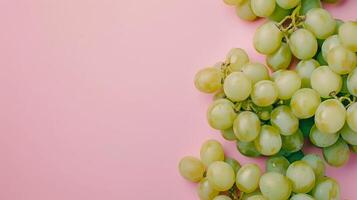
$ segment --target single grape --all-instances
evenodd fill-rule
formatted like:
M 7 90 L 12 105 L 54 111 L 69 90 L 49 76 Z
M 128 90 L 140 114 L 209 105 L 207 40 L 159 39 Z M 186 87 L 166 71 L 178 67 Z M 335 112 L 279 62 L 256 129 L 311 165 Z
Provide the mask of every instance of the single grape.
M 208 141 L 204 142 L 202 146 L 201 145 L 200 156 L 201 160 L 206 167 L 207 167 L 212 163 L 216 161 L 223 161 L 224 159 L 224 151 L 222 146 L 218 141 L 214 140 L 206 140 Z
M 338 183 L 333 179 L 328 177 L 323 177 L 317 181 L 316 185 L 312 192 L 313 197 L 317 200 L 339 200 L 340 198 L 340 187 Z
M 261 178 L 259 184 L 259 185 L 262 195 L 268 199 L 275 200 L 287 200 L 290 196 L 292 188 L 290 181 L 283 175 L 279 173 L 275 172 L 266 172 Z
M 259 180 L 261 176 L 261 171 L 258 165 L 254 164 L 247 164 L 243 166 L 242 167 L 238 172 L 236 178 L 236 185 L 240 191 L 247 193 L 249 193 L 253 192 L 257 189 L 259 184 Z
M 228 5 L 237 5 L 243 2 L 245 0 L 223 0 L 225 4 L 226 3 Z
M 254 142 L 247 142 L 237 141 L 236 145 L 238 150 L 241 154 L 246 156 L 249 157 L 257 157 L 261 155 L 257 149 L 256 148 L 254 144 Z
M 233 107 L 234 105 L 233 103 L 226 99 L 221 99 L 214 101 L 209 107 L 207 113 L 207 118 L 208 122 L 212 128 L 220 130 L 225 130 L 231 128 L 233 125 L 234 119 L 236 118 L 236 114 Z
M 212 187 L 209 183 L 208 179 L 207 178 L 203 178 L 198 185 L 197 190 L 198 195 L 200 199 L 201 200 L 211 200 L 219 194 L 219 192 Z
M 267 125 L 263 125 L 261 129 L 260 135 L 258 137 L 254 142 L 256 149 L 263 155 L 269 156 L 278 153 L 281 148 L 282 144 L 282 140 L 278 129 L 274 128 L 273 126 Z
M 285 9 L 290 9 L 295 7 L 299 5 L 300 4 L 300 0 L 276 0 L 277 4 L 281 7 Z
M 327 61 L 332 71 L 341 75 L 350 73 L 356 66 L 357 62 L 357 58 L 355 53 L 341 46 L 337 46 L 330 50 L 327 55 Z
M 266 164 L 266 171 L 269 172 L 276 172 L 281 174 L 284 175 L 286 174 L 286 171 L 290 164 L 290 162 L 283 156 L 274 156 L 276 157 L 271 157 L 267 159 Z
M 276 71 L 280 69 L 287 69 L 290 65 L 292 59 L 292 55 L 289 46 L 285 43 L 283 42 L 280 47 L 277 51 L 271 54 L 267 55 L 266 60 L 267 65 L 274 71 Z
M 226 157 L 225 160 L 225 162 L 231 166 L 235 173 L 239 172 L 238 171 L 241 167 L 240 163 L 236 160 L 232 158 L 228 157 Z
M 250 142 L 256 139 L 260 133 L 261 125 L 260 121 L 258 117 L 255 113 L 248 111 L 242 111 L 237 117 L 234 122 L 233 127 L 234 132 L 238 140 L 245 142 Z
M 242 101 L 248 98 L 251 92 L 252 88 L 252 82 L 244 73 L 240 72 L 233 72 L 227 76 L 224 82 L 223 88 L 226 95 L 230 100 L 237 102 Z
M 317 41 L 314 35 L 309 31 L 305 29 L 299 29 L 297 30 L 291 34 L 289 41 L 289 45 L 293 55 L 299 59 L 301 60 L 308 59 L 312 58 L 316 53 L 318 49 L 318 46 Z
M 357 31 L 357 23 L 355 22 L 346 22 L 340 26 L 338 33 L 340 39 L 342 44 L 347 48 L 354 52 L 357 52 L 357 37 L 356 39 Z
M 251 95 L 251 98 L 254 104 L 258 106 L 264 107 L 272 105 L 277 99 L 278 97 L 278 89 L 275 83 L 269 80 L 264 80 L 256 83 L 253 88 Z
M 251 0 L 251 7 L 255 15 L 261 17 L 268 17 L 274 12 L 276 5 L 276 4 L 275 0 Z
M 274 109 L 271 114 L 271 124 L 279 130 L 281 135 L 291 135 L 295 133 L 298 129 L 299 125 L 299 121 L 297 117 L 293 114 L 289 106 L 283 105 Z
M 262 196 L 262 195 L 259 189 L 256 190 L 256 191 L 249 193 L 242 193 L 242 195 L 243 195 L 241 200 L 252 200 L 251 198 L 254 196 Z M 263 199 L 261 200 L 265 200 L 267 199 Z M 254 198 L 252 199 L 254 200 Z
M 249 21 L 254 21 L 257 17 L 254 13 L 251 7 L 251 0 L 243 0 L 243 2 L 237 5 L 236 8 L 236 13 L 238 17 L 244 20 Z
M 218 195 L 220 196 L 216 196 L 213 200 L 233 200 L 231 198 L 225 195 Z
M 339 133 L 329 134 L 328 134 L 321 132 L 315 125 L 311 128 L 309 137 L 311 142 L 316 146 L 321 147 L 327 147 L 332 145 L 337 141 L 339 137 Z
M 347 82 L 347 86 L 349 93 L 357 97 L 357 68 L 356 68 L 348 75 Z
M 322 66 L 317 68 L 316 68 L 311 75 L 311 84 L 312 88 L 316 90 L 320 95 L 321 97 L 325 98 L 329 98 L 332 92 L 336 93 L 336 94 L 340 92 L 342 88 L 342 80 L 341 76 L 332 71 L 328 66 Z
M 270 21 L 271 22 L 267 22 L 259 27 L 255 33 L 253 40 L 253 44 L 255 48 L 259 53 L 267 55 L 275 52 L 281 46 L 283 35 L 282 33 L 274 22 Z
M 339 131 L 341 136 L 342 136 L 342 137 L 348 144 L 353 145 L 357 145 L 357 132 L 352 130 L 347 123 L 346 123 L 343 128 Z
M 183 177 L 188 180 L 193 182 L 197 182 L 201 180 L 203 177 L 205 170 L 205 168 L 202 162 L 198 159 L 194 157 L 190 156 L 185 156 L 187 157 L 182 158 L 179 163 L 179 171 L 182 177 Z
M 296 194 L 291 197 L 290 200 L 315 200 L 313 197 L 307 194 L 299 193 L 301 194 Z
M 282 149 L 290 153 L 296 152 L 302 149 L 302 148 L 304 144 L 304 137 L 302 132 L 298 129 L 294 134 L 286 136 L 282 135 Z
M 332 35 L 335 31 L 336 23 L 335 19 L 332 16 L 328 11 L 322 8 L 315 8 L 310 10 L 309 10 L 306 15 L 305 23 L 305 27 L 310 31 L 319 39 L 325 39 Z
M 233 141 L 237 140 L 237 139 L 234 133 L 233 128 L 228 128 L 230 129 L 222 130 L 221 129 L 221 134 L 223 138 L 229 141 Z
M 228 53 L 226 57 L 225 63 L 229 65 L 229 68 L 233 71 L 240 71 L 243 66 L 244 65 L 249 62 L 249 58 L 247 54 L 244 49 L 238 48 L 232 48 Z
M 302 159 L 302 161 L 306 162 L 313 170 L 315 174 L 316 179 L 320 178 L 325 176 L 325 166 L 324 162 L 321 158 L 321 157 L 315 154 L 306 154 Z
M 340 39 L 339 39 L 338 35 L 333 35 L 329 37 L 323 42 L 323 44 L 321 48 L 322 54 L 324 59 L 327 60 L 327 56 L 330 50 L 333 49 L 333 48 L 341 45 Z
M 293 114 L 297 117 L 301 119 L 306 119 L 311 117 L 314 116 L 317 109 L 321 102 L 320 96 L 315 90 L 308 88 L 302 88 L 304 89 L 300 89 L 296 92 L 295 93 L 291 99 L 290 104 L 291 109 Z
M 268 80 L 269 78 L 269 72 L 268 70 L 263 64 L 259 63 L 247 63 L 242 67 L 242 71 L 252 82 L 254 84 L 259 81 L 264 80 Z
M 223 75 L 221 71 L 219 69 L 211 67 L 206 67 L 208 68 L 201 69 L 195 76 L 195 80 L 194 82 L 197 89 L 202 92 L 207 93 L 213 93 L 219 90 L 222 86 L 222 81 Z
M 348 162 L 350 156 L 350 152 L 349 147 L 345 141 L 341 138 L 336 142 L 336 143 L 331 146 L 323 148 L 323 154 L 326 161 L 329 165 L 336 167 L 340 167 L 344 165 Z
M 274 82 L 276 83 L 278 90 L 279 95 L 279 99 L 286 100 L 290 99 L 297 90 L 301 88 L 301 79 L 297 72 L 289 70 L 285 70 L 280 73 L 279 74 L 275 79 Z
M 333 134 L 339 131 L 343 126 L 345 122 L 346 118 L 346 110 L 342 103 L 335 99 L 328 99 L 321 103 L 317 109 L 315 115 L 315 123 L 317 128 L 322 132 L 328 134 Z
M 306 162 L 302 161 L 296 161 L 289 166 L 286 173 L 287 178 L 292 182 L 292 191 L 296 193 L 306 193 L 310 192 L 313 188 L 315 184 L 315 174 L 313 170 Z
M 347 112 L 347 123 L 350 128 L 354 131 L 357 132 L 357 104 L 356 102 L 352 104 L 348 107 Z
M 307 60 L 303 60 L 298 63 L 295 69 L 296 71 L 299 75 L 301 79 L 302 84 L 300 85 L 304 88 L 311 88 L 310 79 L 312 73 L 316 68 L 320 66 L 319 62 L 313 59 L 309 59 Z
M 228 190 L 234 185 L 235 181 L 235 173 L 231 166 L 228 164 L 222 161 L 216 161 L 209 166 L 207 172 L 207 177 L 209 181 L 209 183 L 215 190 L 220 191 L 226 191 Z

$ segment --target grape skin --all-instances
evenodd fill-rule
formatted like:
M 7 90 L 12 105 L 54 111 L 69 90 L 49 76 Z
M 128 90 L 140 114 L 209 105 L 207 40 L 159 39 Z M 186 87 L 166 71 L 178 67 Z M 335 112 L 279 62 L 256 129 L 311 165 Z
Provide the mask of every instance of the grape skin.
M 287 178 L 281 174 L 276 172 L 266 172 L 261 178 L 259 182 L 259 186 L 262 193 L 264 197 L 268 199 L 281 200 L 286 200 L 288 199 L 290 195 L 292 190 L 290 181 Z
M 218 195 L 220 196 L 216 196 L 213 200 L 233 200 L 231 198 L 225 195 Z
M 326 161 L 329 165 L 336 167 L 340 167 L 344 165 L 348 162 L 350 155 L 350 151 L 349 147 L 345 141 L 341 138 L 333 145 L 323 149 L 323 154 Z
M 195 76 L 195 80 L 194 82 L 197 89 L 202 92 L 207 93 L 213 93 L 219 90 L 222 86 L 221 82 L 223 77 L 223 76 L 220 70 L 216 68 L 210 67 L 206 67 L 208 68 L 201 69 Z
M 256 83 L 253 88 L 251 95 L 251 98 L 254 104 L 255 104 L 258 106 L 264 107 L 272 105 L 277 99 L 278 97 L 278 89 L 275 83 L 269 80 L 264 80 Z
M 224 159 L 224 151 L 222 146 L 218 141 L 214 140 L 206 140 L 208 141 L 204 142 L 202 146 L 201 145 L 200 156 L 201 160 L 206 167 L 207 167 L 212 163 L 216 161 L 223 161 Z
M 237 102 L 242 101 L 248 98 L 252 90 L 252 81 L 242 72 L 234 72 L 230 74 L 226 77 L 226 78 L 223 85 L 224 91 L 227 97 L 231 100 Z
M 182 158 L 180 162 L 179 163 L 179 171 L 182 177 L 192 182 L 196 182 L 200 181 L 203 177 L 205 170 L 205 168 L 202 162 L 198 159 L 194 157 L 190 156 L 185 156 L 187 157 Z
M 311 75 L 311 85 L 313 89 L 317 91 L 320 95 L 321 97 L 325 98 L 329 98 L 331 93 L 335 91 L 336 94 L 340 92 L 342 88 L 342 77 L 334 72 L 327 66 L 323 66 L 316 68 Z
M 267 65 L 274 71 L 276 71 L 282 69 L 287 69 L 290 65 L 292 58 L 292 54 L 288 45 L 284 42 L 283 42 L 280 47 L 277 51 L 271 54 L 267 55 L 266 60 Z
M 347 86 L 349 93 L 357 97 L 357 68 L 356 68 L 348 75 L 347 82 Z
M 207 178 L 203 178 L 198 185 L 197 189 L 197 193 L 200 199 L 201 200 L 211 200 L 219 194 L 219 192 L 212 187 L 209 183 Z
M 242 111 L 237 117 L 234 122 L 233 127 L 234 132 L 238 140 L 245 142 L 250 142 L 256 139 L 260 133 L 261 127 L 260 121 L 258 117 L 255 113 L 248 111 Z
M 290 99 L 297 90 L 301 88 L 301 79 L 299 75 L 294 71 L 288 70 L 283 70 L 285 71 L 281 71 L 281 72 L 274 80 L 278 89 L 279 99 L 286 100 Z
M 305 155 L 302 159 L 302 161 L 306 162 L 313 170 L 315 174 L 316 179 L 320 178 L 325 176 L 325 166 L 324 162 L 321 158 L 321 157 L 315 154 L 307 154 L 309 155 Z
M 277 4 L 282 8 L 287 9 L 287 10 L 295 7 L 300 3 L 300 0 L 276 0 Z
M 341 25 L 338 32 L 342 45 L 354 52 L 357 52 L 357 37 L 356 39 L 357 31 L 357 23 L 355 22 L 345 22 L 345 23 Z
M 347 123 L 346 123 L 343 128 L 339 131 L 341 136 L 342 136 L 342 137 L 348 144 L 353 145 L 357 145 L 357 132 L 352 130 Z
M 234 119 L 236 118 L 236 114 L 233 108 L 234 104 L 228 100 L 224 99 L 219 99 L 215 101 L 209 106 L 207 113 L 207 119 L 210 126 L 215 129 L 220 130 L 225 130 L 231 128 L 233 125 Z
M 310 78 L 312 73 L 316 68 L 320 66 L 319 62 L 313 59 L 309 59 L 307 60 L 301 60 L 297 65 L 295 69 L 296 71 L 299 75 L 301 79 L 303 88 L 311 88 Z
M 226 191 L 228 190 L 234 185 L 235 181 L 235 173 L 231 166 L 228 164 L 222 161 L 216 161 L 209 166 L 207 172 L 207 177 L 210 184 L 215 190 L 220 191 Z
M 263 155 L 269 156 L 278 153 L 281 148 L 282 144 L 282 140 L 278 130 L 272 126 L 268 125 L 263 125 L 261 129 L 260 135 L 258 137 L 254 142 L 256 149 Z
M 311 129 L 310 132 L 309 136 L 310 140 L 315 146 L 322 147 L 327 147 L 333 145 L 338 139 L 340 135 L 338 134 L 340 133 L 329 134 L 323 133 L 318 129 L 317 128 L 315 124 Z
M 341 45 L 340 39 L 339 39 L 338 35 L 333 35 L 329 37 L 323 42 L 323 44 L 321 48 L 322 54 L 324 59 L 327 60 L 327 56 L 330 50 L 333 49 L 333 48 Z
M 236 8 L 236 12 L 237 16 L 244 20 L 249 21 L 254 21 L 257 17 L 254 13 L 251 7 L 251 0 L 243 0 L 243 2 L 237 5 Z
M 352 130 L 356 132 L 357 132 L 357 103 L 354 103 L 350 105 L 347 110 L 347 123 Z
M 323 177 L 317 181 L 316 185 L 312 192 L 313 197 L 317 200 L 339 200 L 340 198 L 340 189 L 339 185 L 334 179 L 326 177 Z
M 286 171 L 290 164 L 290 163 L 285 157 L 281 156 L 277 156 L 275 157 L 271 157 L 267 159 L 266 164 L 266 171 L 269 172 L 276 172 L 281 174 L 284 175 L 286 174 Z
M 269 72 L 267 68 L 263 64 L 259 63 L 248 63 L 244 65 L 241 70 L 252 82 L 252 84 L 254 84 L 262 80 L 268 80 L 269 78 Z
M 289 166 L 287 170 L 286 175 L 288 178 L 292 183 L 292 188 L 293 192 L 298 193 L 306 193 L 310 192 L 313 188 L 315 184 L 315 174 L 312 168 L 307 164 L 303 161 L 296 161 Z
M 294 56 L 301 60 L 309 59 L 313 57 L 316 53 L 318 49 L 318 44 L 316 39 L 314 35 L 309 31 L 305 29 L 298 29 L 290 35 L 289 44 L 291 50 Z
M 236 185 L 240 191 L 242 191 L 246 193 L 250 193 L 255 191 L 258 187 L 259 183 L 259 180 L 261 176 L 261 171 L 258 165 L 254 164 L 245 164 L 238 172 L 236 178 Z
M 346 110 L 342 104 L 338 100 L 334 99 L 330 99 L 321 103 L 317 109 L 315 115 L 315 122 L 316 126 L 322 133 L 333 134 L 341 130 L 345 122 L 346 118 Z
M 305 194 L 299 193 L 301 194 L 296 194 L 291 197 L 290 200 L 315 200 L 313 197 L 307 194 Z
M 298 129 L 299 125 L 299 121 L 292 112 L 289 106 L 282 105 L 274 109 L 271 114 L 271 124 L 275 127 L 279 129 L 281 135 L 291 135 L 295 133 Z
M 245 51 L 246 50 L 244 50 L 240 48 L 232 48 L 228 53 L 226 57 L 225 63 L 229 65 L 230 70 L 235 71 L 240 71 L 244 65 L 248 63 L 249 61 L 249 57 Z
M 259 27 L 256 31 L 254 35 L 253 42 L 253 44 L 255 48 L 259 53 L 267 55 L 275 52 L 281 46 L 283 35 L 275 23 L 270 21 L 271 22 L 267 22 Z
M 276 5 L 275 0 L 251 0 L 251 7 L 255 15 L 256 15 L 260 17 L 268 17 L 274 12 Z
M 291 99 L 290 104 L 291 109 L 294 115 L 299 118 L 302 119 L 306 119 L 311 117 L 314 116 L 317 109 L 321 102 L 320 96 L 319 95 L 315 90 L 308 88 L 304 88 L 302 89 L 301 89 L 296 92 L 295 93 Z
M 319 39 L 325 39 L 330 36 L 335 32 L 336 22 L 329 12 L 324 9 L 320 8 L 316 8 L 309 10 L 308 13 L 307 12 L 305 22 L 305 27 L 309 30 Z
M 357 58 L 354 52 L 351 51 L 341 46 L 337 46 L 330 50 L 327 55 L 327 61 L 332 71 L 341 75 L 350 73 L 356 66 L 357 62 Z

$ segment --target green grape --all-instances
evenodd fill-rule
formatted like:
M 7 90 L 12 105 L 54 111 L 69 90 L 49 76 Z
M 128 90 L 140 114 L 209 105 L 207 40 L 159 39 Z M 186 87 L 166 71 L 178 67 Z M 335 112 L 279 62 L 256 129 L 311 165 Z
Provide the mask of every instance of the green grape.
M 202 92 L 207 93 L 213 93 L 217 91 L 222 87 L 222 83 L 221 83 L 223 76 L 222 72 L 219 69 L 211 67 L 206 67 L 208 68 L 201 69 L 195 76 L 195 80 L 194 82 L 197 89 Z
M 201 180 L 203 177 L 205 170 L 204 164 L 198 159 L 194 157 L 190 156 L 185 156 L 187 157 L 182 158 L 179 163 L 179 171 L 182 177 L 183 177 L 188 180 L 193 182 L 197 182 Z
M 277 99 L 278 97 L 278 89 L 275 83 L 269 80 L 264 80 L 256 83 L 253 88 L 251 95 L 251 98 L 254 104 L 258 106 L 264 107 L 272 105 Z
M 322 6 L 320 0 L 301 0 L 301 5 L 300 14 L 302 15 L 306 15 L 308 11 L 314 8 L 321 8 Z
M 311 117 L 314 116 L 317 109 L 321 102 L 320 95 L 315 90 L 308 88 L 304 88 L 297 91 L 296 91 L 292 98 L 291 97 L 290 105 L 292 112 L 295 116 L 301 119 L 306 119 Z
M 313 197 L 317 200 L 339 200 L 340 198 L 340 187 L 338 183 L 333 179 L 328 177 L 325 177 L 318 180 L 315 187 L 312 192 Z
M 261 127 L 260 121 L 258 117 L 255 113 L 248 111 L 242 111 L 237 117 L 234 122 L 233 127 L 234 132 L 238 140 L 245 142 L 250 142 L 254 140 L 258 137 Z
M 223 84 L 224 91 L 227 97 L 231 100 L 237 102 L 242 101 L 248 98 L 251 92 L 252 88 L 252 82 L 244 73 L 240 72 L 234 72 L 230 74 L 229 74 L 224 81 L 224 86 Z
M 251 196 L 245 199 L 248 200 L 269 200 L 262 195 L 254 195 L 252 196 Z
M 269 17 L 269 19 L 274 21 L 279 22 L 283 20 L 286 16 L 290 15 L 290 14 L 292 10 L 287 10 L 282 8 L 278 5 L 277 4 L 274 11 Z
M 213 99 L 214 101 L 220 99 L 222 99 L 226 98 L 226 97 L 223 90 L 221 88 L 213 97 Z
M 234 119 L 236 118 L 236 114 L 233 107 L 234 105 L 233 103 L 226 99 L 221 99 L 214 101 L 209 107 L 207 113 L 207 118 L 208 122 L 212 128 L 220 130 L 225 130 L 231 128 L 233 125 Z
M 336 21 L 328 11 L 322 8 L 316 8 L 309 10 L 306 15 L 305 23 L 305 27 L 310 31 L 319 39 L 325 39 L 327 38 L 334 33 L 336 25 Z
M 301 194 L 296 194 L 291 197 L 290 200 L 315 200 L 313 197 L 307 194 L 299 193 Z
M 304 136 L 305 137 L 309 137 L 310 131 L 314 124 L 314 117 L 309 118 L 305 119 L 300 119 L 299 122 L 299 128 L 302 132 Z
M 266 121 L 271 119 L 271 112 L 266 110 L 262 111 L 258 113 L 260 119 Z
M 275 0 L 251 0 L 251 7 L 255 15 L 261 17 L 268 17 L 274 12 L 276 5 Z
M 222 146 L 218 141 L 214 140 L 206 140 L 208 141 L 204 142 L 202 146 L 201 145 L 200 156 L 201 160 L 206 167 L 207 167 L 212 163 L 216 161 L 223 161 L 224 159 L 224 151 Z
M 240 71 L 243 66 L 244 65 L 249 62 L 249 58 L 247 54 L 244 49 L 238 48 L 232 48 L 228 53 L 226 57 L 225 63 L 229 65 L 229 68 L 233 71 Z
M 316 179 L 320 178 L 325 176 L 325 166 L 324 162 L 321 158 L 321 157 L 315 154 L 307 154 L 309 155 L 305 155 L 302 159 L 302 161 L 306 162 L 313 170 L 315 174 Z
M 322 51 L 319 51 L 316 57 L 316 59 L 319 63 L 321 66 L 325 65 L 329 65 L 328 64 L 324 58 L 323 57 Z
M 292 182 L 292 191 L 296 193 L 306 193 L 310 192 L 313 188 L 315 184 L 315 174 L 313 170 L 306 162 L 302 161 L 296 161 L 289 166 L 286 173 L 287 178 Z
M 335 99 L 328 99 L 321 103 L 317 109 L 315 115 L 315 123 L 317 128 L 323 133 L 329 134 L 333 134 L 339 131 L 343 126 L 345 122 L 346 118 L 346 110 L 343 105 L 342 103 Z
M 243 0 L 243 2 L 237 5 L 236 10 L 236 12 L 237 16 L 244 20 L 249 21 L 254 21 L 257 17 L 254 13 L 251 7 L 251 0 Z
M 285 9 L 290 9 L 295 7 L 299 5 L 301 1 L 299 0 L 276 0 L 277 4 L 281 7 Z
M 272 82 L 273 81 L 278 77 L 279 77 L 282 72 L 287 71 L 283 69 L 280 70 L 278 70 L 272 73 L 270 79 L 271 77 Z
M 357 103 L 354 103 L 350 105 L 347 110 L 347 123 L 350 128 L 354 131 L 357 132 Z
M 327 66 L 323 66 L 316 68 L 311 75 L 311 84 L 312 88 L 316 90 L 320 95 L 321 97 L 325 98 L 329 98 L 332 92 L 336 93 L 336 94 L 340 92 L 342 88 L 342 77 L 334 72 Z
M 252 82 L 254 84 L 259 81 L 264 80 L 268 80 L 269 78 L 269 72 L 268 70 L 263 64 L 259 63 L 247 63 L 242 67 L 242 71 Z
M 225 4 L 226 3 L 228 5 L 236 5 L 240 4 L 243 0 L 223 0 Z
M 276 157 L 271 157 L 267 159 L 266 164 L 266 171 L 269 172 L 276 172 L 281 174 L 284 175 L 286 174 L 286 171 L 290 164 L 290 162 L 283 156 L 274 156 Z
M 259 53 L 267 55 L 270 54 L 274 53 L 280 47 L 282 42 L 283 34 L 279 29 L 275 23 L 271 21 L 269 21 L 259 27 L 256 32 L 253 39 L 253 44 L 255 48 Z
M 240 191 L 247 193 L 249 193 L 253 192 L 257 189 L 259 184 L 259 180 L 261 176 L 261 171 L 258 165 L 254 164 L 247 164 L 243 166 L 242 167 L 238 172 L 236 178 L 236 185 Z
M 274 71 L 276 71 L 280 69 L 287 69 L 290 65 L 292 59 L 292 55 L 289 46 L 285 43 L 283 42 L 278 50 L 272 54 L 267 55 L 266 60 L 267 65 Z
M 305 29 L 299 29 L 297 30 L 291 34 L 289 41 L 289 45 L 293 55 L 299 59 L 301 60 L 313 58 L 316 53 L 318 49 L 318 44 L 316 39 L 314 35 L 309 31 Z
M 303 60 L 298 63 L 295 69 L 301 78 L 301 82 L 302 82 L 301 86 L 304 88 L 311 88 L 310 79 L 312 73 L 316 68 L 320 66 L 319 62 L 313 59 L 309 59 L 307 60 Z
M 231 198 L 225 195 L 218 195 L 220 196 L 216 196 L 213 200 L 233 200 Z
M 349 93 L 357 97 L 357 68 L 356 68 L 348 75 L 347 82 L 347 86 Z
M 228 128 L 230 129 L 222 130 L 221 129 L 221 134 L 223 138 L 229 141 L 233 141 L 237 140 L 237 139 L 234 133 L 233 128 Z
M 226 191 L 228 190 L 234 185 L 235 181 L 235 173 L 231 166 L 228 164 L 222 161 L 216 161 L 209 166 L 207 172 L 207 176 L 209 183 L 215 190 L 220 191 Z
M 354 52 L 351 51 L 341 46 L 337 46 L 330 50 L 327 55 L 327 61 L 332 71 L 341 75 L 350 73 L 356 66 L 357 62 L 357 58 Z
M 275 172 L 266 172 L 261 178 L 259 184 L 259 185 L 262 195 L 268 199 L 275 200 L 287 200 L 290 196 L 292 188 L 290 181 L 283 175 L 279 173 Z
M 278 153 L 281 148 L 282 144 L 282 140 L 278 129 L 274 128 L 273 126 L 267 125 L 263 125 L 261 129 L 260 135 L 258 137 L 254 142 L 256 149 L 263 155 L 270 156 L 275 154 Z
M 331 134 L 322 133 L 318 128 L 314 125 L 311 129 L 309 137 L 311 142 L 316 146 L 321 147 L 327 147 L 332 145 L 337 141 L 339 137 L 339 133 Z
M 274 82 L 276 83 L 278 90 L 279 95 L 279 99 L 286 100 L 290 99 L 297 90 L 301 88 L 301 79 L 297 72 L 289 70 L 285 70 L 280 73 L 279 74 L 275 79 Z
M 251 198 L 255 196 L 262 196 L 262 195 L 259 189 L 256 190 L 256 191 L 249 193 L 242 193 L 242 199 L 240 200 L 252 200 Z M 265 200 L 267 199 L 263 199 L 261 200 Z M 254 198 L 252 199 L 254 200 Z
M 322 48 L 321 46 L 321 51 L 324 59 L 327 60 L 327 56 L 330 50 L 333 49 L 333 48 L 341 45 L 340 39 L 339 39 L 338 35 L 333 35 L 329 37 L 323 42 Z
M 338 32 L 342 45 L 354 52 L 357 52 L 357 37 L 356 39 L 357 31 L 357 23 L 355 22 L 345 22 L 345 23 L 341 25 Z
M 241 167 L 240 163 L 236 160 L 232 158 L 228 157 L 226 157 L 225 160 L 225 162 L 231 166 L 235 173 L 239 172 L 238 171 Z
M 237 141 L 236 145 L 238 150 L 241 154 L 246 156 L 249 157 L 257 157 L 261 155 L 257 149 L 256 148 L 254 144 L 254 142 L 247 142 Z
M 282 149 L 283 149 L 288 152 L 292 153 L 301 150 L 304 144 L 304 137 L 302 132 L 298 129 L 294 134 L 286 136 L 283 135 L 282 138 Z
M 329 165 L 336 167 L 340 167 L 344 165 L 348 162 L 350 154 L 350 152 L 348 144 L 341 138 L 336 142 L 336 143 L 331 146 L 323 148 L 323 154 L 326 161 Z
M 299 125 L 299 121 L 297 117 L 293 114 L 289 106 L 283 105 L 274 109 L 271 114 L 271 124 L 279 130 L 281 135 L 291 135 L 295 133 L 298 129 Z
M 353 145 L 357 145 L 357 132 L 352 130 L 349 126 L 348 124 L 345 124 L 343 128 L 339 131 L 341 136 L 342 136 L 342 137 L 348 144 Z
M 212 187 L 209 183 L 208 179 L 207 178 L 203 178 L 198 185 L 197 190 L 198 195 L 200 199 L 201 200 L 211 200 L 219 194 L 219 192 Z

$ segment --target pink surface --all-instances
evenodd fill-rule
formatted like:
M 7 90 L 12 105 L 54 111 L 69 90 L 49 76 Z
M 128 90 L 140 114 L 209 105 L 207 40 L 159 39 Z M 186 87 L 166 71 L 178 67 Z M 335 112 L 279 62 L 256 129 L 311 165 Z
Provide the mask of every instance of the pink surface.
M 211 97 L 197 92 L 193 85 L 193 76 L 198 69 L 221 60 L 232 46 L 246 48 L 252 58 L 263 61 L 263 56 L 257 54 L 252 47 L 252 35 L 259 22 L 249 24 L 241 21 L 235 16 L 234 9 L 226 6 L 219 0 L 172 0 L 168 1 L 156 0 L 137 1 L 129 0 L 0 0 L 0 7 L 0 92 L 0 200 L 116 200 L 120 199 L 175 200 L 197 200 L 194 185 L 183 180 L 177 173 L 177 164 L 180 157 L 190 154 L 197 156 L 202 142 L 209 138 L 216 138 L 224 143 L 227 153 L 245 163 L 254 161 L 239 156 L 233 143 L 224 142 L 218 134 L 206 124 L 205 113 Z M 343 199 L 354 200 L 356 195 L 357 161 L 355 154 L 348 165 L 341 169 L 328 168 L 328 174 L 341 182 Z M 329 9 L 340 19 L 356 19 L 357 1 L 349 0 L 341 5 Z

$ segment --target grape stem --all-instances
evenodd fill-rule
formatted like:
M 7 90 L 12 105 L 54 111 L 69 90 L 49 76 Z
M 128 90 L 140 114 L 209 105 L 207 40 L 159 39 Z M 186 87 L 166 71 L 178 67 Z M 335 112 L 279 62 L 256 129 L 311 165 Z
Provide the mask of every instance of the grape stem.
M 298 29 L 302 27 L 303 27 L 303 23 L 305 19 L 305 16 L 299 14 L 301 7 L 301 3 L 293 10 L 292 14 L 287 16 L 278 23 L 277 26 L 284 35 L 286 42 L 289 42 L 288 38 L 290 34 L 291 34 Z

